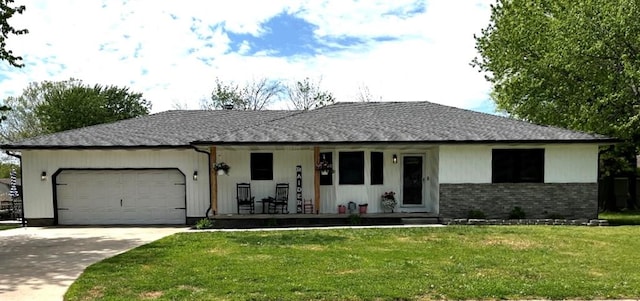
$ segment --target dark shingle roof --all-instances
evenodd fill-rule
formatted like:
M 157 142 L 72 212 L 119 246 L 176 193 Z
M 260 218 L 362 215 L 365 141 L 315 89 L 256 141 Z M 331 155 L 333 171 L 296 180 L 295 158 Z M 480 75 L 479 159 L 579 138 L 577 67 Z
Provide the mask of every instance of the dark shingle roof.
M 241 128 L 258 124 L 293 114 L 296 111 L 232 111 L 228 110 L 206 111 L 184 110 L 182 111 L 168 111 L 141 117 L 124 120 L 112 123 L 96 125 L 37 137 L 2 146 L 5 149 L 40 148 L 89 147 L 166 147 L 189 146 L 190 142 L 229 131 L 235 131 Z
M 392 143 L 421 142 L 450 143 L 473 142 L 604 142 L 613 141 L 607 137 L 546 126 L 541 126 L 509 118 L 466 110 L 427 102 L 391 102 L 361 103 L 339 103 L 319 109 L 289 116 L 263 124 L 258 127 L 247 127 L 236 131 L 216 134 L 195 143 L 235 144 L 240 143 L 312 143 L 316 142 L 337 143 L 375 143 L 379 142 Z
M 579 132 L 553 127 L 541 126 L 504 117 L 470 111 L 426 102 L 371 102 L 367 103 L 339 103 L 312 111 L 170 111 L 108 124 L 99 125 L 42 136 L 2 146 L 7 149 L 86 147 L 91 148 L 148 147 L 186 147 L 192 144 L 269 144 L 290 143 L 294 144 L 315 143 L 454 143 L 575 142 L 609 143 L 615 140 L 603 136 Z

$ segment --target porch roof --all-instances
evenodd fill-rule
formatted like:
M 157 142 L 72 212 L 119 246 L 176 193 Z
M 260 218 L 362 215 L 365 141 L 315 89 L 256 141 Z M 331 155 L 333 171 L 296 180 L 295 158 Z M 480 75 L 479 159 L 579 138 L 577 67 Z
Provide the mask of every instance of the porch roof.
M 0 146 L 4 149 L 116 148 L 131 148 L 150 147 L 169 148 L 190 147 L 197 145 L 291 144 L 316 144 L 435 143 L 610 143 L 616 140 L 604 136 L 539 125 L 504 117 L 482 113 L 426 102 L 387 102 L 341 103 L 310 111 L 246 111 L 226 110 L 204 111 L 187 110 L 163 112 L 146 116 L 41 136 Z

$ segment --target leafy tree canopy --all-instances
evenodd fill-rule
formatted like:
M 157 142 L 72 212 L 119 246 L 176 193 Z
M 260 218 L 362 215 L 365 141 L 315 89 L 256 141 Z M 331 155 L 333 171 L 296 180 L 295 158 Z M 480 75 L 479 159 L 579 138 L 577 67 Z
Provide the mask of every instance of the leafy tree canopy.
M 6 49 L 6 40 L 12 35 L 22 35 L 28 33 L 28 29 L 16 29 L 9 24 L 9 20 L 15 13 L 22 14 L 25 9 L 25 5 L 13 6 L 14 0 L 0 0 L 0 60 L 6 61 L 11 65 L 15 67 L 23 67 L 22 58 L 21 56 L 16 56 L 12 50 Z
M 58 82 L 48 86 L 44 91 L 42 102 L 37 104 L 35 108 L 35 116 L 39 121 L 43 131 L 49 133 L 73 129 L 98 124 L 112 122 L 149 114 L 151 104 L 143 98 L 141 93 L 135 93 L 126 88 L 99 85 L 89 86 L 78 80 L 72 79 L 64 82 Z
M 490 23 L 476 39 L 476 47 L 480 55 L 471 64 L 487 74 L 487 78 L 493 85 L 492 97 L 500 109 L 514 117 L 540 124 L 552 125 L 606 135 L 626 140 L 626 144 L 617 147 L 620 152 L 625 152 L 627 157 L 634 156 L 640 143 L 640 2 L 633 0 L 499 0 L 492 8 Z
M 331 92 L 323 91 L 320 87 L 320 79 L 316 83 L 312 82 L 308 77 L 301 81 L 298 81 L 286 87 L 286 93 L 290 102 L 296 110 L 309 110 L 335 103 L 335 98 Z

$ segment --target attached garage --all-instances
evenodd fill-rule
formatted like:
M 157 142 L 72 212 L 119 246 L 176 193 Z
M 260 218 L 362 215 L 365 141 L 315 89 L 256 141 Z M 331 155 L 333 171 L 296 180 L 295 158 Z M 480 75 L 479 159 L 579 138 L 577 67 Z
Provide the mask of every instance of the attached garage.
M 118 224 L 186 224 L 186 213 L 185 176 L 177 169 L 94 170 L 73 170 L 60 170 L 53 178 L 55 190 L 54 201 L 57 223 L 61 225 Z

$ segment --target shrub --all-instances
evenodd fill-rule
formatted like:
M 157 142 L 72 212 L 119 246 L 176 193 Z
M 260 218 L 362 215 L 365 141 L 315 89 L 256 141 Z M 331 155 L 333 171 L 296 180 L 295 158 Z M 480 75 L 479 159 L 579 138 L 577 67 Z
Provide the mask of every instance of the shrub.
M 349 217 L 349 223 L 352 225 L 360 225 L 361 223 L 361 218 L 359 214 L 350 214 Z
M 509 214 L 509 219 L 522 219 L 526 218 L 526 214 L 525 213 L 522 209 L 521 207 L 514 207 L 514 208 Z
M 467 218 L 470 219 L 486 219 L 486 217 L 485 213 L 479 210 L 470 210 L 469 212 L 468 210 Z
M 195 224 L 196 229 L 210 229 L 214 227 L 214 224 L 212 220 L 205 218 L 204 218 L 200 220 Z

